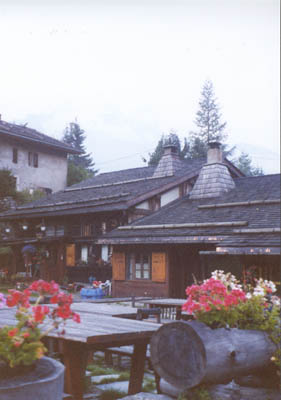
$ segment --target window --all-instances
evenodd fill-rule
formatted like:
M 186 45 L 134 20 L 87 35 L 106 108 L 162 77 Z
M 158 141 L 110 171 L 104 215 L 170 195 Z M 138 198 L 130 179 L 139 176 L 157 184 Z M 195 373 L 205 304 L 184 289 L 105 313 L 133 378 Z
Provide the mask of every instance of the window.
M 38 168 L 38 153 L 34 153 L 33 156 L 33 166 L 36 168 Z
M 13 148 L 13 163 L 18 163 L 18 149 L 17 148 Z
M 81 236 L 91 236 L 92 232 L 92 225 L 90 224 L 82 224 L 81 229 Z
M 140 279 L 151 279 L 151 258 L 149 254 L 145 253 L 130 253 L 127 257 L 127 258 L 126 278 L 129 280 Z
M 28 165 L 31 166 L 32 166 L 32 158 L 33 160 L 32 153 L 30 152 L 28 152 Z
M 38 162 L 39 158 L 38 153 L 36 153 L 28 152 L 28 165 L 30 166 L 34 166 L 32 167 L 38 168 Z

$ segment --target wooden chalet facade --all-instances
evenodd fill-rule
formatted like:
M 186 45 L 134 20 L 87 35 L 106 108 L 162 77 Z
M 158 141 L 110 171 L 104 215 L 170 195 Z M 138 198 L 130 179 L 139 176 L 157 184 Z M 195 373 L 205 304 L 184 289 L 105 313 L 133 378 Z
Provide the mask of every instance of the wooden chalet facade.
M 244 272 L 251 268 L 256 276 L 275 281 L 280 288 L 280 174 L 252 177 L 234 177 L 222 159 L 219 146 L 215 143 L 213 149 L 209 149 L 207 164 L 202 167 L 195 183 L 189 193 L 152 214 L 125 226 L 121 226 L 105 236 L 97 242 L 113 246 L 113 296 L 152 296 L 185 298 L 185 288 L 196 280 L 202 280 L 210 276 L 211 271 L 218 269 L 233 273 L 243 279 Z
M 101 174 L 80 183 L 64 189 L 39 200 L 8 211 L 0 215 L 0 222 L 3 226 L 0 245 L 9 245 L 13 250 L 14 259 L 13 272 L 24 271 L 23 258 L 21 252 L 24 245 L 31 244 L 43 253 L 41 277 L 61 282 L 66 275 L 72 280 L 86 280 L 94 273 L 92 267 L 98 262 L 100 266 L 110 263 L 112 248 L 110 244 L 101 241 L 110 232 L 120 226 L 125 226 L 134 221 L 156 212 L 171 203 L 185 196 L 190 192 L 205 161 L 201 159 L 190 161 L 181 161 L 174 146 L 168 146 L 157 167 L 137 168 Z M 225 160 L 233 177 L 242 176 L 241 172 L 234 167 L 229 161 Z

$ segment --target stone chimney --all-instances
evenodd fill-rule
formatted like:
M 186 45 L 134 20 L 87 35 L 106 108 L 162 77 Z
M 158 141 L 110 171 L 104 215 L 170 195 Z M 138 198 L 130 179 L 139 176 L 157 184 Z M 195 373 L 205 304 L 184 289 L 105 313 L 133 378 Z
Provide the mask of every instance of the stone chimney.
M 234 188 L 235 184 L 231 176 L 227 167 L 223 162 L 223 158 L 222 154 L 221 145 L 219 142 L 210 142 L 207 154 L 207 164 L 204 165 L 201 170 L 193 188 L 190 194 L 190 199 L 196 199 L 217 197 L 226 192 Z
M 153 175 L 155 178 L 174 175 L 175 171 L 183 167 L 179 157 L 178 150 L 176 146 L 172 144 L 169 144 L 164 146 L 164 153 L 161 158 L 157 166 Z

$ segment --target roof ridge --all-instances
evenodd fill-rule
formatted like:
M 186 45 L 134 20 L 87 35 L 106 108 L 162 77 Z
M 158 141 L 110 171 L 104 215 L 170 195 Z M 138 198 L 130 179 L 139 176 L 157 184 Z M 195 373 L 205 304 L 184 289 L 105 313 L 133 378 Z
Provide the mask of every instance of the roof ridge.
M 137 170 L 149 168 L 156 168 L 153 166 L 145 166 L 141 167 L 129 168 L 126 169 L 116 170 L 108 172 L 104 172 L 97 175 L 94 177 L 98 177 L 102 175 L 117 173 L 121 172 Z
M 265 178 L 274 176 L 278 176 L 279 175 L 280 177 L 280 173 L 273 173 L 271 174 L 260 175 L 250 176 L 237 177 L 233 178 L 236 180 L 237 179 L 247 179 L 251 178 L 249 179 L 256 178 Z
M 64 189 L 64 192 L 68 192 L 75 191 L 91 189 L 104 187 L 115 186 L 129 183 L 133 183 L 141 181 L 154 180 L 163 178 L 163 176 L 156 177 L 152 176 L 150 177 L 149 177 L 133 179 L 125 181 L 120 181 L 116 182 L 108 183 L 97 185 L 81 187 L 70 188 L 68 189 Z M 168 175 L 164 177 L 175 176 L 173 175 Z

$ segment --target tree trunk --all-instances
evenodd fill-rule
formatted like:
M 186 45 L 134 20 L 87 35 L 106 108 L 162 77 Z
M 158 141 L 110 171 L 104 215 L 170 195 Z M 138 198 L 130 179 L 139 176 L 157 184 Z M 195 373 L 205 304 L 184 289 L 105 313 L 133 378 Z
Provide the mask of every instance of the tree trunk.
M 276 345 L 271 341 L 266 333 L 262 331 L 253 330 L 226 329 L 222 328 L 213 330 L 202 323 L 197 321 L 191 321 L 187 322 L 179 321 L 163 325 L 154 334 L 151 340 L 151 357 L 152 363 L 157 373 L 168 382 L 182 390 L 190 388 L 202 383 L 227 383 L 236 377 L 253 373 L 270 365 L 270 359 L 276 349 Z

